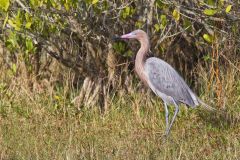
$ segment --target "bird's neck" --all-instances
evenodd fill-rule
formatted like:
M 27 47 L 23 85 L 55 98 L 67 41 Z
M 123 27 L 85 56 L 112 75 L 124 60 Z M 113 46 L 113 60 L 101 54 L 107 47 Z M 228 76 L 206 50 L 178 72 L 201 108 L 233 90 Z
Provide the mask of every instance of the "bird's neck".
M 144 81 L 146 80 L 144 76 L 145 76 L 143 72 L 144 70 L 144 64 L 146 60 L 148 52 L 149 52 L 149 48 L 150 48 L 148 37 L 145 38 L 140 40 L 139 39 L 141 46 L 138 52 L 137 53 L 135 61 L 135 70 L 140 78 L 142 78 L 140 79 Z

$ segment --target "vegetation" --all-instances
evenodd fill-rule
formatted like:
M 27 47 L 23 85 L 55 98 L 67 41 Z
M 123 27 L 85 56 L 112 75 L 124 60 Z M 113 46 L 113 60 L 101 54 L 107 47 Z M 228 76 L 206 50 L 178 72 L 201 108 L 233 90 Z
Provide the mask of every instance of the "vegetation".
M 240 155 L 240 128 L 239 124 L 240 100 L 240 26 L 239 1 L 221 0 L 166 1 L 160 0 L 119 0 L 115 1 L 101 0 L 26 0 L 0 0 L 0 20 L 1 24 L 0 37 L 0 159 L 7 159 L 238 159 Z M 160 57 L 175 67 L 198 95 L 207 103 L 220 110 L 224 110 L 225 114 L 210 113 L 201 109 L 188 109 L 183 105 L 175 122 L 170 136 L 167 140 L 162 137 L 165 130 L 164 113 L 161 100 L 139 82 L 133 71 L 134 56 L 139 46 L 136 42 L 113 42 L 111 37 L 131 31 L 140 27 L 149 33 L 152 46 L 151 50 L 155 56 Z

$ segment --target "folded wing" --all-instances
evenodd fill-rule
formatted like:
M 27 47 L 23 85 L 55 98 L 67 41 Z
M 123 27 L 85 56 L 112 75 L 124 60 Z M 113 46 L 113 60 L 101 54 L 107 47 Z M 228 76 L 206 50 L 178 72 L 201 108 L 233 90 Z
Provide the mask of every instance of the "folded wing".
M 180 102 L 192 107 L 199 105 L 197 98 L 180 75 L 172 68 L 169 64 L 162 60 L 154 57 L 147 59 L 144 66 L 145 73 L 148 78 L 150 88 L 157 94 L 160 96 L 159 92 L 171 97 L 178 103 Z

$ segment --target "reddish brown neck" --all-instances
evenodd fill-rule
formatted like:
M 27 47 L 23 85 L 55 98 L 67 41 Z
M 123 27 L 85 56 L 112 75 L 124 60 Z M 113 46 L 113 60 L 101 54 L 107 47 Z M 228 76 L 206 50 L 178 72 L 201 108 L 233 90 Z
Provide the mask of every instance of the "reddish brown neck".
M 144 74 L 144 65 L 146 58 L 147 55 L 149 50 L 150 44 L 149 46 L 149 41 L 147 35 L 139 39 L 139 41 L 141 45 L 141 46 L 138 52 L 137 53 L 135 61 L 135 70 L 142 81 L 144 81 L 145 84 L 146 82 L 146 78 Z

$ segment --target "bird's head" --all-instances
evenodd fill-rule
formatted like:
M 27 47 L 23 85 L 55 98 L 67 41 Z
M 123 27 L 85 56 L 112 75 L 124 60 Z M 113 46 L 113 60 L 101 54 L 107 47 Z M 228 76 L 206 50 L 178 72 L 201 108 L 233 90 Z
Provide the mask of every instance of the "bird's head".
M 142 45 L 150 45 L 149 42 L 149 38 L 147 34 L 147 33 L 142 30 L 138 29 L 138 30 L 133 31 L 127 34 L 125 34 L 121 36 L 117 37 L 113 37 L 114 40 L 123 39 L 137 39 L 141 44 Z
M 144 31 L 140 30 L 136 30 L 134 31 L 133 31 L 127 34 L 125 34 L 119 37 L 119 38 L 124 39 L 136 39 L 141 40 L 142 38 L 146 38 L 147 36 L 147 35 Z

